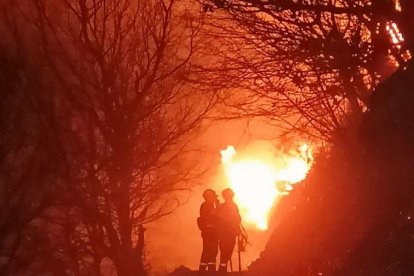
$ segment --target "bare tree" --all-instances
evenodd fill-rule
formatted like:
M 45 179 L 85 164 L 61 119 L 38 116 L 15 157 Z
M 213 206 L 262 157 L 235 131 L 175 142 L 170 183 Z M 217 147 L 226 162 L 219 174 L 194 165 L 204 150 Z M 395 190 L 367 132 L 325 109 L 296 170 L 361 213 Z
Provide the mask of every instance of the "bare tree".
M 267 1 L 245 0 L 239 1 L 216 0 L 204 2 L 205 10 L 210 12 L 212 30 L 220 42 L 220 50 L 216 50 L 218 56 L 223 56 L 222 63 L 209 67 L 219 72 L 215 82 L 223 83 L 225 87 L 243 89 L 247 96 L 243 100 L 232 101 L 228 104 L 235 107 L 234 116 L 240 116 L 240 110 L 247 116 L 262 116 L 268 118 L 286 128 L 328 141 L 346 137 L 344 129 L 354 128 L 358 125 L 362 112 L 368 108 L 368 100 L 371 92 L 380 81 L 396 69 L 397 62 L 403 63 L 411 55 L 406 50 L 401 32 L 392 18 L 398 18 L 400 1 L 368 1 L 332 0 Z
M 0 243 L 0 274 L 17 274 L 23 270 L 28 271 L 27 264 L 33 259 L 37 257 L 38 244 L 30 250 L 29 248 L 33 241 L 41 238 L 42 233 L 36 232 L 34 223 L 54 202 L 54 195 L 61 181 L 64 169 L 60 146 L 56 139 L 56 129 L 53 122 L 53 105 L 48 98 L 41 94 L 46 88 L 42 73 L 41 66 L 28 56 L 25 45 L 18 45 L 18 38 L 13 31 L 15 27 L 7 14 L 2 13 L 2 18 L 3 25 L 0 32 L 3 38 L 0 44 L 0 85 L 1 89 L 0 112 Z M 10 31 L 4 31 L 6 27 Z
M 77 1 L 61 0 L 53 2 L 38 0 L 12 2 L 8 11 L 18 18 L 24 18 L 23 38 L 30 42 L 39 58 L 46 61 L 45 70 L 49 79 L 52 92 L 48 94 L 52 102 L 58 136 L 57 140 L 63 149 L 61 155 L 64 160 L 67 175 L 54 208 L 49 208 L 42 223 L 47 229 L 55 247 L 60 252 L 62 263 L 69 262 L 68 269 L 77 275 L 100 274 L 99 267 L 102 259 L 106 257 L 112 261 L 119 275 L 144 275 L 146 270 L 144 260 L 145 246 L 144 233 L 146 224 L 172 212 L 179 203 L 174 192 L 189 188 L 194 178 L 202 172 L 197 169 L 197 162 L 189 153 L 189 144 L 199 129 L 201 121 L 216 103 L 216 94 L 195 87 L 188 81 L 197 48 L 196 36 L 201 22 L 197 13 L 190 13 L 185 2 L 157 0 L 134 1 L 130 0 L 81 0 Z

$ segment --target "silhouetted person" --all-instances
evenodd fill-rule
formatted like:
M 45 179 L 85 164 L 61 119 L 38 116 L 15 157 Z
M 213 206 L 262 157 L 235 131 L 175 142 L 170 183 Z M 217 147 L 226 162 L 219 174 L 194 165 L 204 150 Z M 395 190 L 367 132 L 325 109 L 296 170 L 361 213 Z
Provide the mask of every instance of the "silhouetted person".
M 219 225 L 218 225 L 220 256 L 220 263 L 219 272 L 227 272 L 227 264 L 230 260 L 235 246 L 237 236 L 240 234 L 240 227 L 241 219 L 237 205 L 233 201 L 234 193 L 230 188 L 223 190 L 222 194 L 225 202 L 218 207 L 217 212 L 218 219 Z
M 198 226 L 201 231 L 201 235 L 203 240 L 203 248 L 199 268 L 200 272 L 208 270 L 209 271 L 215 271 L 216 267 L 216 259 L 218 251 L 218 243 L 217 226 L 216 207 L 219 205 L 216 193 L 212 189 L 208 189 L 204 191 L 203 196 L 205 200 L 202 204 L 200 208 L 200 216 L 197 220 Z

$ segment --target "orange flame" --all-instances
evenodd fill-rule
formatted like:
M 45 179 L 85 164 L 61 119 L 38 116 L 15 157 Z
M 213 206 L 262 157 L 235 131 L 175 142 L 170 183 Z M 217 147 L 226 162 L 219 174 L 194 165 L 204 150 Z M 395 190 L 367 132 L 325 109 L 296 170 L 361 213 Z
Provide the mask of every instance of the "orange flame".
M 259 230 L 266 230 L 268 227 L 268 218 L 272 208 L 280 197 L 288 194 L 294 188 L 293 185 L 305 179 L 313 161 L 311 148 L 306 143 L 299 147 L 297 151 L 290 151 L 289 153 L 278 156 L 272 161 L 261 159 L 260 156 L 249 156 L 248 158 L 236 159 L 237 152 L 233 146 L 228 146 L 226 150 L 221 150 L 222 162 L 229 185 L 234 191 L 236 195 L 235 200 L 239 207 L 243 218 L 247 223 L 255 225 Z
M 406 62 L 412 58 L 411 52 L 408 50 L 404 50 L 406 51 L 402 52 L 402 44 L 403 44 L 405 40 L 403 35 L 398 26 L 395 22 L 391 21 L 390 21 L 386 23 L 386 30 L 388 33 L 390 37 L 390 39 L 396 51 L 397 52 L 392 55 L 400 55 L 402 59 Z M 400 65 L 395 56 L 390 61 L 397 67 Z M 389 50 L 389 54 L 393 51 Z M 400 2 L 395 2 L 398 3 Z
M 397 25 L 395 22 L 389 21 L 391 22 L 387 22 L 386 26 L 386 30 L 387 30 L 390 36 L 391 40 L 394 45 L 400 46 L 403 41 L 404 43 L 404 38 Z
M 395 10 L 399 12 L 403 11 L 402 10 L 402 8 L 400 0 L 394 0 Z

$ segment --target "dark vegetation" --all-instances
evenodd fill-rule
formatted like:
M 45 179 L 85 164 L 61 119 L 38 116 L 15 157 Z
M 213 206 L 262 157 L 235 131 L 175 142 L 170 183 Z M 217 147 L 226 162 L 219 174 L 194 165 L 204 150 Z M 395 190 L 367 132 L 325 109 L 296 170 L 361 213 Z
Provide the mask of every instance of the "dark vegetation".
M 120 275 L 145 275 L 148 269 L 145 257 L 145 225 L 170 213 L 180 204 L 176 192 L 189 189 L 201 172 L 188 146 L 198 132 L 202 120 L 215 104 L 216 97 L 212 90 L 207 91 L 188 82 L 196 46 L 195 36 L 201 23 L 183 6 L 178 6 L 177 1 L 87 0 L 74 1 L 64 0 L 54 1 L 32 0 L 28 1 L 0 1 L 0 82 L 1 86 L 0 121 L 0 275 L 100 275 L 109 273 L 100 265 L 105 262 Z
M 324 275 L 410 275 L 414 269 L 414 235 L 413 215 L 414 179 L 413 169 L 414 163 L 414 67 L 411 62 L 405 71 L 401 70 L 378 87 L 371 98 L 370 109 L 363 117 L 362 123 L 358 131 L 358 139 L 335 145 L 330 153 L 320 156 L 308 179 L 283 202 L 274 218 L 282 219 L 280 225 L 275 231 L 260 259 L 251 266 L 252 275 L 315 275 L 320 272 Z
M 237 93 L 238 97 L 228 100 L 228 112 L 235 117 L 263 117 L 267 119 L 281 131 L 286 130 L 286 136 L 294 136 L 299 133 L 311 140 L 324 140 L 330 142 L 341 139 L 346 140 L 354 134 L 354 130 L 359 126 L 362 114 L 366 111 L 372 90 L 395 70 L 397 61 L 403 65 L 406 49 L 411 49 L 411 29 L 414 6 L 412 2 L 407 0 L 398 1 L 403 9 L 397 12 L 394 0 L 363 1 L 345 0 L 285 0 L 281 1 L 243 0 L 235 2 L 230 0 L 212 0 L 204 2 L 211 6 L 211 25 L 220 42 L 220 46 L 215 54 L 223 59 L 222 63 L 218 62 L 211 67 L 220 69 L 218 75 L 212 78 L 213 85 L 224 83 L 226 87 L 245 92 L 246 98 L 240 97 L 244 93 Z M 389 32 L 391 24 L 396 24 L 403 35 L 403 39 L 397 32 L 392 40 Z

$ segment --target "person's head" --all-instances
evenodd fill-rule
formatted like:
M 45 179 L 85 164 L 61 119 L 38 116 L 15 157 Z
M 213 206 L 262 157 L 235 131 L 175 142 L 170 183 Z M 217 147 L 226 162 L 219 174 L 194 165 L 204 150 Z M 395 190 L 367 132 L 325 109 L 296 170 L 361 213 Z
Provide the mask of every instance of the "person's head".
M 226 202 L 228 201 L 232 201 L 235 194 L 234 193 L 232 189 L 228 188 L 222 191 L 222 195 L 223 197 Z
M 206 189 L 203 193 L 203 199 L 204 197 L 205 201 L 210 202 L 215 202 L 217 198 L 217 196 L 214 190 L 210 189 Z

